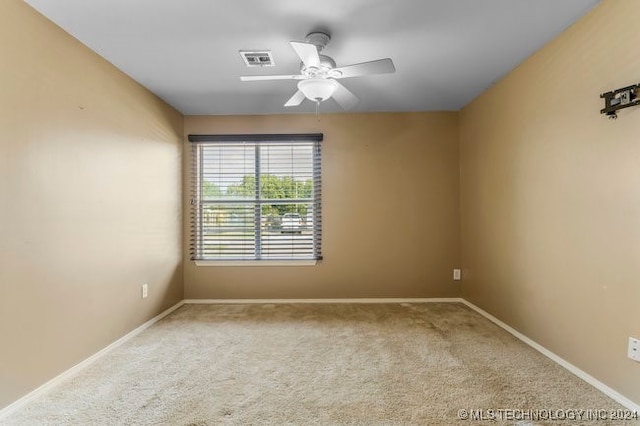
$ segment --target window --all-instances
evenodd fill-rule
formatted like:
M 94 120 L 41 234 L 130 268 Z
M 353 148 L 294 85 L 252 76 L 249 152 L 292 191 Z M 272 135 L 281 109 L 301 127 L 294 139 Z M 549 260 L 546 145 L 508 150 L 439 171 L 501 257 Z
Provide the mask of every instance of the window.
M 322 134 L 304 134 L 300 135 L 188 135 L 192 143 L 191 252 L 192 260 L 321 260 L 321 192 L 320 159 Z

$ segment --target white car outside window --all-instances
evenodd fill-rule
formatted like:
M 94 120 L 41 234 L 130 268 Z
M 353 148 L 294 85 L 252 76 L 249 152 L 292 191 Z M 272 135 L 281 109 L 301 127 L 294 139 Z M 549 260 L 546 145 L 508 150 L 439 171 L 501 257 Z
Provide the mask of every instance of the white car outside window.
M 281 225 L 282 233 L 288 232 L 291 233 L 301 233 L 302 223 L 300 215 L 297 213 L 286 213 L 282 219 Z

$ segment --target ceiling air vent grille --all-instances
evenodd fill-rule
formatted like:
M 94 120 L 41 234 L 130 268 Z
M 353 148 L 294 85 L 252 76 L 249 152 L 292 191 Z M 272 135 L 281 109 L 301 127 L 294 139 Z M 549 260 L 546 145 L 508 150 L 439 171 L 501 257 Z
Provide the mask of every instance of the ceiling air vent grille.
M 239 51 L 239 52 L 245 63 L 249 67 L 258 67 L 273 66 L 275 65 L 272 56 L 271 51 Z

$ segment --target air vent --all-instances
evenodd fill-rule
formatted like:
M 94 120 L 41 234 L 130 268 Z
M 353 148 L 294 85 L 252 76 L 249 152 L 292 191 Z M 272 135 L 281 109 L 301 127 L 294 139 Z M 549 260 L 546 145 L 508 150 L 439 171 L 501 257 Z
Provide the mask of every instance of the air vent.
M 245 63 L 249 67 L 258 67 L 273 66 L 275 65 L 272 56 L 271 51 L 239 51 L 239 52 Z

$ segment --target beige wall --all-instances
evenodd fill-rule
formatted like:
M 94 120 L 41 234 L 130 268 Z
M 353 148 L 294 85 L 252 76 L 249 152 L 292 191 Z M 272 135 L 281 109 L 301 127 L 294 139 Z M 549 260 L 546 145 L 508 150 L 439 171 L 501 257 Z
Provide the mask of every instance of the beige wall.
M 640 107 L 624 110 L 617 121 L 611 121 L 598 113 L 604 105 L 598 94 L 640 81 L 639 29 L 640 0 L 605 0 L 601 5 L 460 112 L 461 163 L 462 253 L 465 275 L 462 287 L 463 296 L 631 399 L 640 404 L 640 365 L 626 358 L 627 336 L 640 336 Z
M 323 201 L 323 262 L 311 267 L 198 267 L 189 261 L 185 262 L 185 298 L 295 298 L 442 297 L 459 295 L 458 284 L 451 280 L 451 270 L 459 264 L 459 187 L 457 113 L 381 113 L 377 114 L 328 114 L 320 116 L 320 123 L 311 115 L 185 117 L 185 133 L 324 133 L 322 167 Z M 184 155 L 190 152 L 186 141 Z M 190 207 L 187 198 L 185 208 Z
M 1 0 L 0 5 L 0 221 L 0 409 L 119 338 L 153 316 L 183 298 L 181 262 L 181 154 L 182 116 L 19 0 Z M 150 298 L 141 300 L 140 285 L 145 282 L 150 284 Z

